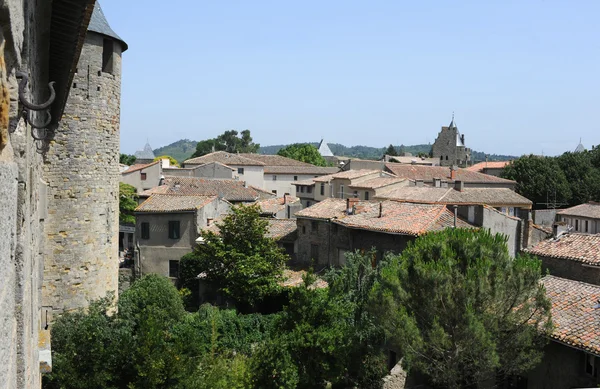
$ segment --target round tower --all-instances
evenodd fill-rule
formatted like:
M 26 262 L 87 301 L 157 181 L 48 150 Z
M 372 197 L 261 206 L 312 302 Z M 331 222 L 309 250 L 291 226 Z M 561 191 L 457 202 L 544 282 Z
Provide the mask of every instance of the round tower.
M 98 2 L 96 2 L 62 119 L 50 142 L 44 165 L 44 178 L 48 184 L 48 217 L 44 224 L 46 233 L 43 293 L 43 304 L 48 309 L 58 313 L 88 306 L 90 301 L 104 296 L 110 291 L 118 292 L 118 246 L 119 182 L 121 55 L 128 46 L 110 27 Z

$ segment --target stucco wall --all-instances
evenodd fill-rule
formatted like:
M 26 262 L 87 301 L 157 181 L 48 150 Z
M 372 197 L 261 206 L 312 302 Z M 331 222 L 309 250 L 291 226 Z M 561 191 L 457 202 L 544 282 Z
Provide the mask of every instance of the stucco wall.
M 121 174 L 120 181 L 127 184 L 134 186 L 137 190 L 138 194 L 148 189 L 154 188 L 159 185 L 161 175 L 163 174 L 162 168 L 160 163 L 156 164 L 140 170 L 124 174 Z M 146 173 L 146 179 L 142 181 L 142 173 Z
M 264 182 L 266 178 L 264 176 L 264 170 L 263 166 L 239 166 L 235 165 L 230 167 L 236 169 L 233 173 L 235 178 L 237 176 L 240 181 L 246 181 L 247 185 L 255 186 L 259 188 L 264 188 Z M 238 174 L 238 168 L 244 168 L 244 174 Z
M 552 226 L 556 219 L 556 215 L 557 209 L 551 209 L 549 210 L 533 210 L 533 219 L 535 224 L 539 225 L 548 226 Z
M 574 232 L 594 234 L 600 233 L 600 220 L 592 218 L 589 218 L 576 216 L 558 215 L 559 221 L 567 222 L 568 225 L 572 227 Z M 587 230 L 586 227 L 586 221 L 587 223 Z
M 49 183 L 48 200 L 48 218 L 45 224 L 46 244 L 43 293 L 44 303 L 56 312 L 67 311 L 87 306 L 91 300 L 105 296 L 108 291 L 118 291 L 118 221 L 119 203 L 118 199 L 120 174 L 119 169 L 119 138 L 121 67 L 121 46 L 117 42 L 114 46 L 113 75 L 102 71 L 103 36 L 92 32 L 88 32 L 61 123 L 49 147 L 44 167 L 44 179 Z
M 287 193 L 288 194 L 294 196 L 296 195 L 296 186 L 292 184 L 297 181 L 301 181 L 311 179 L 316 177 L 315 175 L 299 174 L 271 174 L 265 173 L 264 178 L 264 186 L 263 188 L 271 193 L 274 189 L 279 197 L 280 197 Z M 276 180 L 273 182 L 273 176 L 276 176 Z M 293 178 L 296 177 L 296 180 Z
M 186 213 L 136 213 L 136 240 L 140 246 L 177 247 L 192 247 L 196 236 L 196 221 L 194 212 L 188 212 Z M 180 221 L 180 239 L 175 240 L 168 237 L 168 221 Z M 142 239 L 141 236 L 142 231 L 141 224 L 146 222 L 149 223 L 150 233 L 149 239 Z
M 597 387 L 600 381 L 589 376 L 585 372 L 585 353 L 564 345 L 551 341 L 544 349 L 544 356 L 541 363 L 535 368 L 527 374 L 527 388 L 532 389 L 553 389 L 576 388 L 586 388 Z

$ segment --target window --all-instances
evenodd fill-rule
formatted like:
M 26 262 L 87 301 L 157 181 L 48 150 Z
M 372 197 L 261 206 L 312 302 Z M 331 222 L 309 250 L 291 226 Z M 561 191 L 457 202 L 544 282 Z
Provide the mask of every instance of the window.
M 305 190 L 304 186 L 300 186 L 300 192 L 303 193 L 304 193 L 304 188 Z
M 180 239 L 180 221 L 169 221 L 168 224 L 168 237 L 171 239 Z
M 142 222 L 141 225 L 141 239 L 146 239 L 146 240 L 150 238 L 150 227 L 148 222 Z
M 340 198 L 344 198 L 344 185 L 340 185 L 340 193 L 339 191 Z
M 277 190 L 272 190 L 273 195 L 274 194 L 277 194 Z
M 448 156 L 447 154 L 445 159 L 448 160 Z
M 298 180 L 298 176 L 293 176 L 293 180 L 296 181 Z
M 311 186 L 307 186 L 307 193 L 312 193 L 312 187 Z
M 302 226 L 302 233 L 305 234 L 306 234 L 306 226 Z
M 578 231 L 579 231 L 579 221 L 577 218 L 575 221 L 575 230 Z
M 147 176 L 147 174 L 143 172 L 141 172 L 141 180 L 146 180 Z
M 318 223 L 315 221 L 311 221 L 311 232 L 318 232 Z
M 365 191 L 364 198 L 365 200 L 369 200 L 369 192 L 367 191 Z
M 273 181 L 277 181 L 277 176 L 275 175 L 273 175 L 272 178 Z
M 103 43 L 102 64 L 102 71 L 108 73 L 113 74 L 114 68 L 113 60 L 114 52 L 114 42 L 110 39 L 104 39 Z
M 325 193 L 325 183 L 321 183 L 320 186 L 320 195 L 324 196 L 325 195 L 324 191 Z
M 239 174 L 243 175 L 244 173 L 244 168 L 237 168 L 237 170 L 238 174 Z
M 307 204 L 306 206 L 309 207 L 311 206 L 311 201 L 307 201 L 306 205 Z
M 597 377 L 596 361 L 594 360 L 596 359 L 594 355 L 588 354 L 586 352 L 585 357 L 585 373 L 593 377 Z
M 588 231 L 589 226 L 588 224 L 588 220 L 585 220 L 585 230 L 586 234 L 589 230 Z
M 356 198 L 358 198 L 358 191 L 355 190 L 353 193 L 353 197 Z
M 179 268 L 179 260 L 169 260 L 169 277 L 174 278 L 178 278 Z
M 311 259 L 315 261 L 316 262 L 318 262 L 319 256 L 319 246 L 317 245 L 311 244 Z

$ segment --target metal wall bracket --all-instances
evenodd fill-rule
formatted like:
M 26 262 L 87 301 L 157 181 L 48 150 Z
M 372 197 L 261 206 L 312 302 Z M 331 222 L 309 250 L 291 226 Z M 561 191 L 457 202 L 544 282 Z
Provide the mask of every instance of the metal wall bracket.
M 18 93 L 20 102 L 23 106 L 23 115 L 26 121 L 32 128 L 32 137 L 36 140 L 43 141 L 48 139 L 48 128 L 52 120 L 50 112 L 50 108 L 54 101 L 56 96 L 54 86 L 55 82 L 50 82 L 48 85 L 50 92 L 50 96 L 48 100 L 41 104 L 34 104 L 26 99 L 25 95 L 28 82 L 28 75 L 24 72 L 18 71 L 15 76 L 20 79 Z M 36 124 L 31 111 L 38 112 L 45 112 L 46 120 L 42 123 Z M 43 131 L 40 133 L 37 131 L 39 130 Z

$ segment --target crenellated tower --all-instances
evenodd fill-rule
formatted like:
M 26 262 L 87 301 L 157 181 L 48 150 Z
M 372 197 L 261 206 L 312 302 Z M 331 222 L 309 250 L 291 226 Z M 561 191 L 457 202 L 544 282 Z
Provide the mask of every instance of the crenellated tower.
M 57 313 L 87 306 L 91 300 L 105 296 L 108 291 L 118 291 L 118 247 L 119 181 L 121 56 L 128 46 L 110 27 L 99 4 L 96 2 L 62 119 L 49 146 L 44 163 L 44 178 L 48 185 L 48 215 L 44 228 L 46 239 L 44 266 L 43 305 L 47 309 Z

